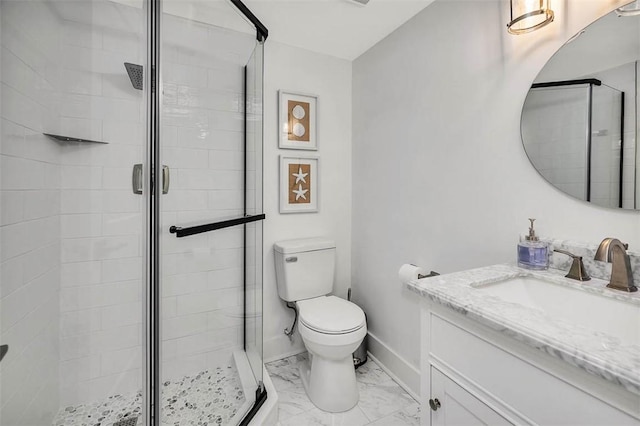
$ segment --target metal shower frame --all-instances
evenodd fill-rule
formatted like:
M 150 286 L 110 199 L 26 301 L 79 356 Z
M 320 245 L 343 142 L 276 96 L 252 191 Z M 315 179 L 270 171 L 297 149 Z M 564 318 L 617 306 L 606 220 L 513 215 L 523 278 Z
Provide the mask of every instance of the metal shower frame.
M 147 0 L 147 62 L 148 66 L 144 70 L 144 80 L 150 82 L 145 92 L 148 115 L 147 140 L 148 147 L 146 161 L 149 166 L 145 178 L 144 189 L 149 196 L 146 230 L 147 239 L 146 244 L 147 249 L 146 270 L 146 324 L 145 343 L 147 351 L 144 368 L 144 386 L 143 395 L 146 402 L 146 425 L 157 426 L 161 425 L 160 382 L 160 274 L 160 239 L 161 233 L 160 210 L 160 197 L 155 195 L 162 193 L 161 180 L 162 166 L 160 160 L 160 119 L 162 110 L 161 95 L 158 82 L 162 82 L 161 56 L 162 0 Z M 257 42 L 264 43 L 268 36 L 268 30 L 241 0 L 228 0 L 255 26 Z M 256 399 L 252 408 L 241 422 L 241 426 L 247 425 L 267 399 L 267 393 L 262 385 L 256 390 Z M 265 219 L 263 217 L 245 222 Z

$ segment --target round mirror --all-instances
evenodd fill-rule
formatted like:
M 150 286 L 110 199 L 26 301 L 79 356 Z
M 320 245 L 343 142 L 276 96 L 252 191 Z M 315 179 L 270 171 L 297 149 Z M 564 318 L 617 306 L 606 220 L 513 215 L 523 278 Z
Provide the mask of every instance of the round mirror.
M 532 164 L 547 181 L 569 195 L 604 207 L 632 209 L 640 208 L 637 191 L 638 185 L 636 138 L 638 132 L 637 107 L 640 48 L 640 15 L 620 16 L 614 11 L 596 21 L 571 39 L 550 59 L 535 80 L 526 98 L 522 112 L 521 129 L 524 148 Z

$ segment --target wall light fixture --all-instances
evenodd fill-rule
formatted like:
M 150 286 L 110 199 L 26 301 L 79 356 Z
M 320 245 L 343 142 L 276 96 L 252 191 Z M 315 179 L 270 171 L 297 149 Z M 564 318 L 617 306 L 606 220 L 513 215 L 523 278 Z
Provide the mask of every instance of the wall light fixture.
M 640 2 L 637 0 L 626 5 L 616 9 L 616 12 L 618 16 L 635 16 L 640 15 Z
M 550 0 L 510 0 L 510 16 L 511 20 L 507 25 L 508 32 L 512 34 L 522 34 L 534 31 L 548 24 L 554 20 L 554 13 L 550 6 Z

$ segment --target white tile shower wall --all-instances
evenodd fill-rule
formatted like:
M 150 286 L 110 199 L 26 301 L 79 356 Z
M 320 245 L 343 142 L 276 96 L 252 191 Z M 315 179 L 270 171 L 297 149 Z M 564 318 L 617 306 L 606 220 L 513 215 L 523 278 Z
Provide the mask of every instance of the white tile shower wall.
M 588 109 L 588 90 L 586 85 L 570 87 L 533 89 L 527 96 L 526 105 L 526 114 L 523 114 L 522 135 L 529 158 L 541 175 L 555 186 L 578 199 L 585 199 L 587 191 L 586 178 L 586 167 L 587 161 L 585 132 L 587 127 Z
M 65 406 L 96 401 L 115 394 L 131 393 L 140 389 L 142 384 L 142 279 L 144 267 L 142 258 L 143 198 L 131 191 L 132 164 L 142 163 L 145 132 L 143 92 L 134 89 L 126 73 L 124 62 L 142 64 L 145 56 L 144 18 L 140 9 L 101 1 L 79 4 L 75 10 L 79 19 L 63 21 L 60 48 L 60 91 L 57 106 L 61 118 L 59 132 L 68 136 L 108 142 L 108 144 L 76 144 L 63 146 L 60 158 L 61 215 L 60 220 L 61 235 L 60 350 L 60 404 Z M 121 17 L 122 21 L 104 22 L 98 17 L 114 13 Z M 90 21 L 80 18 L 87 12 L 92 16 Z
M 50 424 L 58 409 L 59 319 L 60 193 L 59 145 L 42 134 L 57 118 L 53 102 L 58 81 L 56 59 L 58 55 L 59 23 L 51 9 L 39 2 L 3 1 L 1 7 L 1 51 L 2 60 L 1 79 L 0 196 L 0 344 L 8 344 L 9 350 L 0 367 L 0 423 L 8 425 Z
M 570 0 L 555 3 L 560 21 L 528 35 L 510 36 L 504 28 L 509 11 L 505 1 L 436 1 L 354 62 L 353 75 L 353 251 L 352 272 L 355 300 L 364 306 L 372 333 L 413 366 L 419 366 L 419 304 L 397 281 L 398 266 L 409 261 L 443 273 L 514 260 L 518 235 L 526 230 L 527 217 L 536 217 L 540 234 L 596 242 L 607 236 L 620 237 L 632 247 L 640 246 L 640 224 L 637 212 L 604 209 L 574 199 L 553 188 L 531 166 L 520 141 L 520 118 L 523 102 L 533 79 L 553 53 L 569 38 L 597 18 L 624 2 Z
M 241 348 L 243 331 L 243 232 L 241 226 L 179 239 L 165 231 L 172 225 L 186 226 L 241 216 L 243 212 L 244 127 L 243 67 L 248 61 L 255 43 L 255 36 L 206 25 L 169 15 L 164 15 L 163 116 L 162 163 L 171 169 L 171 189 L 162 197 L 163 249 L 163 297 L 162 301 L 163 379 L 172 379 L 214 367 L 230 361 L 233 350 Z

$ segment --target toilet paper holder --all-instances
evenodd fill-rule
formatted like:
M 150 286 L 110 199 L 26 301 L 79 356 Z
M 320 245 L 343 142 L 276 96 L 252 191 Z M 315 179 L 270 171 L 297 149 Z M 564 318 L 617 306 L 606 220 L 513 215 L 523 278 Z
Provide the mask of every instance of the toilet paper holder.
M 430 271 L 430 273 L 425 275 L 421 274 L 418 274 L 418 279 L 421 279 L 431 277 L 438 276 L 441 274 L 439 273 L 434 271 Z

